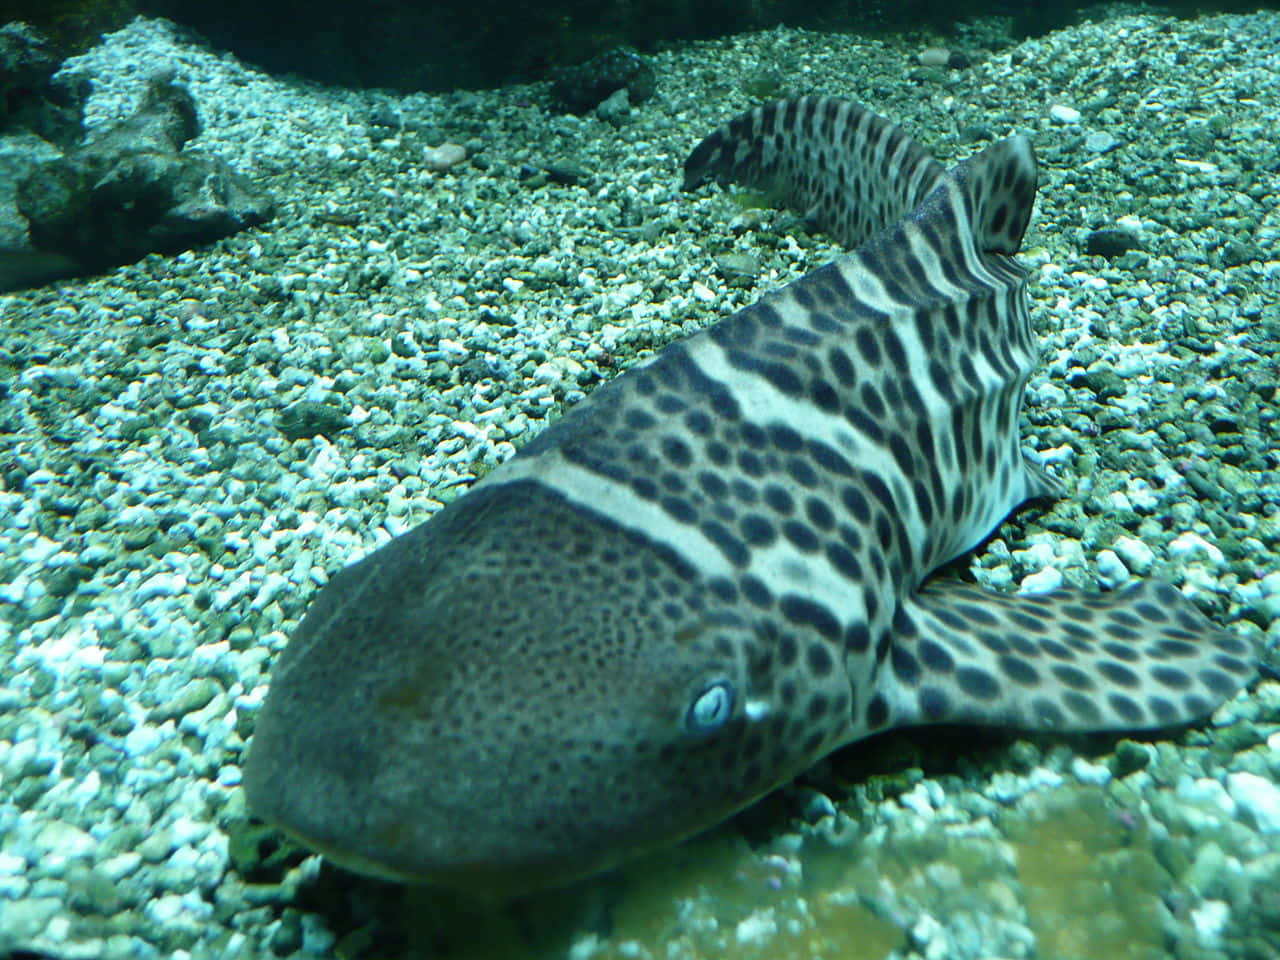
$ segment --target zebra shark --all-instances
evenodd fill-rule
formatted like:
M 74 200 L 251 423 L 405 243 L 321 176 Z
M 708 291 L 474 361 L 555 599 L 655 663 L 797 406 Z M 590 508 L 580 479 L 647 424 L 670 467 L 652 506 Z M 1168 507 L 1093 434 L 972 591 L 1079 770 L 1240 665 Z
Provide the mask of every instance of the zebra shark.
M 1036 356 L 1023 268 L 1014 260 L 1035 202 L 1037 167 L 1030 141 L 1015 135 L 948 170 L 892 123 L 847 100 L 808 96 L 759 107 L 721 127 L 693 150 L 684 169 L 688 189 L 714 178 L 769 186 L 854 250 L 605 384 L 434 517 L 334 575 L 312 604 L 274 668 L 243 775 L 250 809 L 346 868 L 387 878 L 434 883 L 500 899 L 566 883 L 701 831 L 796 776 L 833 749 L 890 728 L 941 722 L 1056 731 L 1157 728 L 1198 720 L 1239 690 L 1256 669 L 1251 644 L 1210 622 L 1173 586 L 1149 581 L 1108 593 L 997 594 L 931 573 L 982 542 L 1021 502 L 1061 492 L 1022 452 L 1017 421 Z

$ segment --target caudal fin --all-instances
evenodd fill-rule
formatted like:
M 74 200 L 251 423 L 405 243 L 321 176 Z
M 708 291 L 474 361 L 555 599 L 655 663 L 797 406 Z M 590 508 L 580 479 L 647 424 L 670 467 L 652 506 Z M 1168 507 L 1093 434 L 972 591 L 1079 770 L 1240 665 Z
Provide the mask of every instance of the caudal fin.
M 903 218 L 927 196 L 944 175 L 946 169 L 900 127 L 852 101 L 822 96 L 806 96 L 775 101 L 747 112 L 722 125 L 695 147 L 685 162 L 684 189 L 692 189 L 713 178 L 722 184 L 732 182 L 767 191 L 850 249 Z

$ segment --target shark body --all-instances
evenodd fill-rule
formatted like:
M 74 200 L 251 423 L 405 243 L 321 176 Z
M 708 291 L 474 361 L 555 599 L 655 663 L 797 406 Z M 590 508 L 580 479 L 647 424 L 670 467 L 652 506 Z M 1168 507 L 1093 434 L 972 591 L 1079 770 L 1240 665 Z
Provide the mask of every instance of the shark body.
M 1037 353 L 1017 251 L 1035 199 L 1036 163 L 1029 141 L 1015 136 L 947 171 L 894 125 L 847 101 L 809 96 L 761 107 L 723 126 L 695 149 L 685 167 L 688 188 L 713 176 L 771 186 L 854 250 L 604 385 L 432 519 L 335 575 L 320 593 L 276 665 L 244 773 L 250 808 L 343 865 L 364 872 L 506 897 L 566 882 L 701 831 L 785 782 L 837 747 L 895 726 L 958 722 L 1068 731 L 1159 727 L 1199 719 L 1240 688 L 1255 670 L 1249 645 L 1208 621 L 1172 586 L 1150 582 L 1106 594 L 998 595 L 928 575 L 981 542 L 1022 501 L 1058 490 L 1021 452 L 1017 418 Z

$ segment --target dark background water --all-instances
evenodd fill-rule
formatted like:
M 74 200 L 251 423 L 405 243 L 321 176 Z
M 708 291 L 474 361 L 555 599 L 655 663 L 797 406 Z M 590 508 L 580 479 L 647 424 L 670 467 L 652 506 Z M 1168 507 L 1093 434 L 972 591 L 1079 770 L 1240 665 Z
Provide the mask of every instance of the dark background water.
M 1125 5 L 1016 3 L 1003 0 L 623 0 L 542 0 L 471 0 L 447 3 L 430 0 L 220 0 L 208 3 L 189 0 L 0 0 L 0 23 L 21 18 L 42 29 L 72 53 L 89 45 L 102 31 L 115 28 L 137 14 L 165 16 L 198 32 L 213 44 L 274 72 L 293 72 L 324 82 L 405 90 L 479 87 L 543 77 L 554 67 L 576 63 L 623 43 L 647 52 L 674 40 L 709 37 L 778 25 L 861 32 L 920 30 L 922 43 L 955 37 L 954 25 L 979 18 L 1006 17 L 1000 29 L 985 32 L 996 41 L 1039 34 L 1085 18 L 1098 19 Z M 1146 10 L 1188 16 L 1226 10 L 1245 11 L 1277 6 L 1277 2 L 1170 1 L 1145 5 Z

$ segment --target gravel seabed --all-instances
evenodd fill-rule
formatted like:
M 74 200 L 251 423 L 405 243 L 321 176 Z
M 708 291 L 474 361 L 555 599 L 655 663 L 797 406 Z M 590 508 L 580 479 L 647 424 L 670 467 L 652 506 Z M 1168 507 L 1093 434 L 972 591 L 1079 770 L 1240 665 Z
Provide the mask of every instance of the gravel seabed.
M 273 79 L 153 21 L 137 20 L 72 64 L 94 77 L 91 123 L 127 113 L 151 72 L 171 66 L 197 97 L 205 127 L 194 147 L 219 153 L 272 190 L 282 211 L 273 224 L 205 249 L 0 299 L 0 604 L 0 953 L 70 958 L 555 956 L 590 957 L 1275 958 L 1280 946 L 1280 684 L 1265 679 L 1197 728 L 1163 738 L 1020 738 L 967 731 L 892 736 L 846 750 L 733 823 L 614 877 L 503 911 L 346 876 L 248 819 L 237 782 L 272 660 L 326 575 L 431 514 L 568 404 L 635 360 L 828 260 L 837 249 L 789 216 L 714 189 L 679 194 L 679 162 L 700 137 L 766 91 L 852 95 L 902 124 L 948 162 L 1014 130 L 1032 134 L 1043 165 L 1037 211 L 1023 250 L 1045 359 L 1028 392 L 1026 439 L 1073 490 L 1051 510 L 1014 519 L 971 562 L 978 579 L 999 588 L 1118 583 L 1132 575 L 1169 577 L 1216 619 L 1274 647 L 1280 632 L 1280 500 L 1276 397 L 1280 384 L 1280 14 L 1186 20 L 1129 14 L 1015 44 L 955 72 L 917 66 L 920 43 L 779 30 L 675 48 L 654 56 L 660 91 L 619 125 L 547 111 L 544 86 L 404 97 Z M 1090 229 L 1119 227 L 1137 235 L 1138 248 L 1109 261 L 1083 252 Z M 427 169 L 423 150 L 447 141 L 467 145 L 471 159 L 442 173 Z M 318 414 L 299 400 L 328 407 L 329 436 L 288 437 Z

